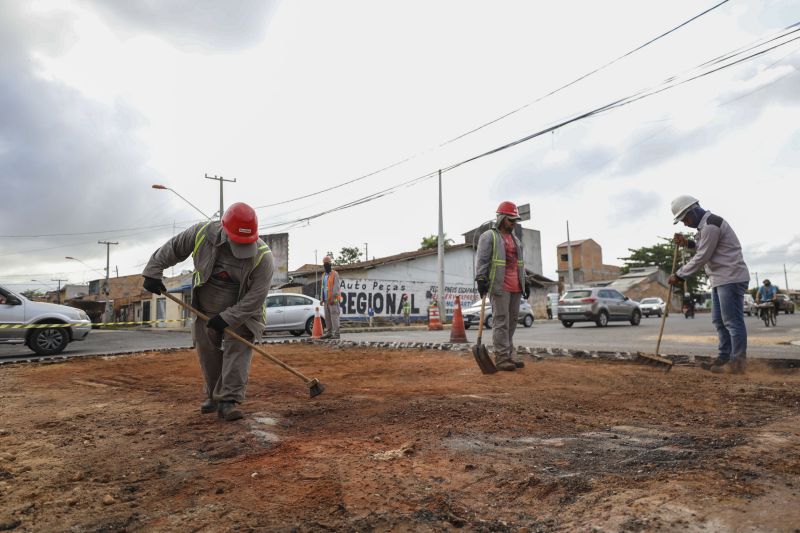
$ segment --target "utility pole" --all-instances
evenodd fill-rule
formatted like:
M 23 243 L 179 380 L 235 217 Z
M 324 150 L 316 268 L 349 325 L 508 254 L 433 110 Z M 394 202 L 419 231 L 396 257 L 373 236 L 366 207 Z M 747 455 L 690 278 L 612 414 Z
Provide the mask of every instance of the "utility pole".
M 439 194 L 438 203 L 438 214 L 439 212 L 438 228 L 439 232 L 438 237 L 438 259 L 439 281 L 438 285 L 440 318 L 443 324 L 446 322 L 445 307 L 444 257 L 444 244 L 442 188 L 442 172 L 440 168 L 438 172 L 438 190 Z
M 110 245 L 118 245 L 118 242 L 104 241 L 98 241 L 98 244 L 105 244 L 107 247 L 107 255 L 106 274 L 104 290 L 106 298 L 106 302 L 103 322 L 112 322 L 112 309 L 109 297 L 110 292 L 109 285 L 110 263 Z
M 315 298 L 319 299 L 321 293 L 321 289 L 319 285 L 318 276 L 318 250 L 314 249 L 315 257 L 315 270 L 314 268 L 315 276 Z
M 230 182 L 235 183 L 237 179 L 225 179 L 221 176 L 210 176 L 207 174 L 205 174 L 205 179 L 219 180 L 219 186 L 220 190 L 219 195 L 220 206 L 219 211 L 219 217 L 221 221 L 224 212 L 223 191 L 223 182 Z
M 788 281 L 788 277 L 785 263 L 784 262 L 783 266 L 785 281 L 785 289 L 787 292 L 788 295 L 789 288 Z
M 756 288 L 759 288 L 759 284 L 758 273 L 756 272 L 754 273 L 756 282 Z
M 568 279 L 569 287 L 571 290 L 574 286 L 573 270 L 572 261 L 572 257 L 571 244 L 569 230 L 569 224 L 567 220 L 566 224 L 567 234 L 567 252 L 568 274 Z
M 365 247 L 365 261 L 369 261 L 368 248 L 368 243 L 364 243 Z
M 61 298 L 60 290 L 61 288 L 61 282 L 65 282 L 69 280 L 66 279 L 51 279 L 51 281 L 55 281 L 58 282 L 57 297 L 57 303 L 60 304 L 62 303 Z

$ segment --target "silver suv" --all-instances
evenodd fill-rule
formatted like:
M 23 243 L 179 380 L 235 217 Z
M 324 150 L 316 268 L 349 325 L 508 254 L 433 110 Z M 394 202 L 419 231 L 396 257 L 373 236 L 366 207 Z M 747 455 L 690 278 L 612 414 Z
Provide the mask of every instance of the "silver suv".
M 595 322 L 598 327 L 606 327 L 609 321 L 628 321 L 631 325 L 639 326 L 642 314 L 638 303 L 632 300 L 613 288 L 596 287 L 596 288 L 573 289 L 566 292 L 558 303 L 558 319 L 562 322 L 563 326 L 569 328 L 576 322 L 585 321 Z
M 0 323 L 21 326 L 37 324 L 69 324 L 71 326 L 46 328 L 30 328 L 16 327 L 0 329 L 0 343 L 9 344 L 24 344 L 39 355 L 55 355 L 62 352 L 70 342 L 84 340 L 91 329 L 91 321 L 83 310 L 63 305 L 32 301 L 0 285 Z

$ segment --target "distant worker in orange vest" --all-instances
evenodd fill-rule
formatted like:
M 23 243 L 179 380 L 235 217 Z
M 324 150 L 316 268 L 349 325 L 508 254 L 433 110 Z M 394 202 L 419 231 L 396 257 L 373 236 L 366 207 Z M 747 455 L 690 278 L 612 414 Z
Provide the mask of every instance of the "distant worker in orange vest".
M 521 298 L 527 299 L 529 295 L 529 288 L 526 282 L 522 242 L 513 233 L 516 223 L 521 220 L 516 204 L 505 200 L 497 208 L 495 225 L 481 235 L 478 242 L 475 261 L 476 280 L 479 294 L 482 298 L 488 294 L 490 298 L 492 309 L 492 334 L 496 365 L 499 370 L 512 371 L 525 365 L 521 362 L 513 360 L 514 347 L 513 338 L 518 318 Z
M 341 300 L 340 277 L 337 271 L 332 268 L 332 260 L 331 256 L 325 256 L 323 260 L 323 265 L 325 272 L 322 281 L 322 299 L 324 303 L 325 322 L 326 332 L 319 338 L 326 339 L 339 339 L 340 314 L 341 310 L 339 304 Z

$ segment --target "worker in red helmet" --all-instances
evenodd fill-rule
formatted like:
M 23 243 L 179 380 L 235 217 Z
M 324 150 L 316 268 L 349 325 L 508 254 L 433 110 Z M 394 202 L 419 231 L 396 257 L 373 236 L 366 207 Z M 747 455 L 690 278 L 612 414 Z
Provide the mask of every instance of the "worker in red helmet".
M 235 406 L 244 400 L 252 354 L 251 348 L 226 333 L 226 328 L 249 340 L 260 339 L 266 326 L 264 305 L 274 272 L 274 260 L 270 249 L 258 236 L 258 218 L 252 207 L 243 203 L 234 203 L 225 212 L 221 221 L 211 221 L 197 224 L 170 239 L 153 254 L 143 272 L 145 289 L 155 294 L 167 292 L 162 280 L 164 270 L 192 256 L 195 268 L 192 286 L 192 305 L 209 317 L 208 323 L 197 319 L 192 330 L 205 383 L 206 398 L 200 408 L 201 413 L 217 413 L 220 418 L 231 421 L 243 418 L 243 413 Z
M 525 276 L 523 244 L 513 233 L 515 225 L 521 219 L 516 205 L 509 201 L 504 201 L 497 207 L 495 224 L 480 236 L 477 247 L 475 262 L 476 279 L 479 295 L 483 298 L 488 294 L 491 302 L 492 316 L 492 333 L 496 367 L 500 370 L 511 371 L 523 367 L 524 363 L 513 359 L 514 349 L 513 338 L 517 323 L 521 299 L 529 297 L 529 289 Z

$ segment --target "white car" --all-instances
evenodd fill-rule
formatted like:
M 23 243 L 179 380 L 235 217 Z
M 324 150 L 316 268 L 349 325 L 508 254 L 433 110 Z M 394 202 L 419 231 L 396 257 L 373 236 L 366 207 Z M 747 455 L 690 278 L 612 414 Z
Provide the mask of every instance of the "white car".
M 70 342 L 84 340 L 91 330 L 91 322 L 88 316 L 83 310 L 72 307 L 44 302 L 35 302 L 0 285 L 0 323 L 21 326 L 40 324 L 71 324 L 63 327 L 27 328 L 0 328 L 0 343 L 9 344 L 24 344 L 39 355 L 48 356 L 61 353 Z
M 312 335 L 315 314 L 317 308 L 319 309 L 323 330 L 325 326 L 324 307 L 319 300 L 302 294 L 290 293 L 276 293 L 267 295 L 266 302 L 266 331 L 270 332 L 283 331 L 288 331 L 295 336 L 299 336 L 305 333 Z
M 640 309 L 643 316 L 648 317 L 651 315 L 656 315 L 660 318 L 664 312 L 666 307 L 666 304 L 662 298 L 658 297 L 643 298 L 639 304 Z
M 480 318 L 481 301 L 480 300 L 462 312 L 463 316 L 465 329 L 469 329 L 473 324 L 478 325 Z M 531 306 L 527 301 L 522 300 L 520 303 L 520 308 L 517 322 L 525 327 L 531 327 L 534 321 L 534 318 Z M 490 302 L 487 296 L 484 322 L 484 326 L 491 329 L 493 325 L 492 307 Z

